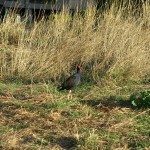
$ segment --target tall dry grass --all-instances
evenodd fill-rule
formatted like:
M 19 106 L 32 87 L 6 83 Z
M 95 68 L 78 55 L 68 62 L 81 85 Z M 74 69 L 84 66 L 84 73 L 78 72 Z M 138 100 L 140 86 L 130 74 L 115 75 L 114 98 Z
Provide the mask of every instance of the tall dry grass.
M 115 82 L 122 82 L 130 80 L 136 80 L 141 78 L 150 73 L 150 6 L 146 3 L 143 7 L 143 14 L 137 18 L 128 14 L 128 17 L 124 17 L 123 8 L 122 8 L 116 12 L 115 7 L 112 6 L 110 10 L 98 15 L 96 13 L 96 8 L 89 7 L 86 11 L 84 15 L 77 13 L 72 18 L 68 11 L 64 11 L 58 14 L 52 14 L 47 21 L 43 20 L 34 23 L 30 29 L 22 23 L 16 24 L 13 17 L 8 18 L 6 22 L 0 24 L 0 63 L 1 75 L 8 78 L 17 77 L 25 79 L 40 80 L 40 79 L 49 80 L 58 80 L 65 75 L 68 75 L 75 67 L 77 63 L 82 63 L 82 78 L 86 80 L 93 80 L 98 82 L 105 78 L 113 80 Z

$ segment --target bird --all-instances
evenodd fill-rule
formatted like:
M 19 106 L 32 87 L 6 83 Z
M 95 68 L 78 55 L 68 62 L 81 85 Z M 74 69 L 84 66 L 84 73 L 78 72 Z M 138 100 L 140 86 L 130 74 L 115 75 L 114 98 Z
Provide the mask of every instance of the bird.
M 81 66 L 82 65 L 78 64 L 76 70 L 77 68 L 77 72 L 65 80 L 61 85 L 59 91 L 64 90 L 69 90 L 69 93 L 67 97 L 68 97 L 68 101 L 71 97 L 72 100 L 72 89 L 79 85 L 81 77 L 80 76 L 80 70 Z

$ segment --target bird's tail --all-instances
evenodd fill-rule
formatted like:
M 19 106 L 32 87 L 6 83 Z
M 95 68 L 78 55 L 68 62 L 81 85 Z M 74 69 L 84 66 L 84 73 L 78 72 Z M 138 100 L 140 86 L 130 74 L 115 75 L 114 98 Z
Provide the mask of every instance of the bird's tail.
M 57 87 L 58 91 L 60 91 L 64 89 L 60 86 Z
M 62 91 L 63 89 L 64 88 L 60 88 L 59 91 Z

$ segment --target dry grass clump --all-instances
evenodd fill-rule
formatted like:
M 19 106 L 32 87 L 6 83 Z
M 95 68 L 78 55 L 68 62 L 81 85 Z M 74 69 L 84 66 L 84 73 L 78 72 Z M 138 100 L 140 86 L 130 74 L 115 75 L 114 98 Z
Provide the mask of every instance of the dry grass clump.
M 136 20 L 133 16 L 129 16 L 123 19 L 122 9 L 116 12 L 113 6 L 110 10 L 98 15 L 96 13 L 96 8 L 89 7 L 83 15 L 76 13 L 73 18 L 67 11 L 51 15 L 47 21 L 43 19 L 38 22 L 34 22 L 32 28 L 27 28 L 23 23 L 17 24 L 11 20 L 4 23 L 0 24 L 0 60 L 1 74 L 8 77 L 19 77 L 32 80 L 43 79 L 45 80 L 50 79 L 56 80 L 61 78 L 63 74 L 68 74 L 74 65 L 80 62 L 83 64 L 83 72 L 84 78 L 97 81 L 103 77 L 108 77 L 119 82 L 132 79 L 138 79 L 143 77 L 149 73 L 150 67 L 150 61 L 149 63 L 150 55 L 150 5 L 143 5 L 143 15 Z

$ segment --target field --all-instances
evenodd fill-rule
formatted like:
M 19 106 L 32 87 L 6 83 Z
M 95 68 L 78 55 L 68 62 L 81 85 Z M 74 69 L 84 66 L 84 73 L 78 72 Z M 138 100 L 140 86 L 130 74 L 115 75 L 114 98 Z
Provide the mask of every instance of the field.
M 118 10 L 113 6 L 102 13 L 97 13 L 95 8 L 90 7 L 83 13 L 75 13 L 73 18 L 69 13 L 67 9 L 60 13 L 51 15 L 47 21 L 43 18 L 42 20 L 31 25 L 25 25 L 23 22 L 19 24 L 15 22 L 13 12 L 6 21 L 0 24 L 0 149 L 5 150 L 31 150 L 59 150 L 63 149 L 80 150 L 146 150 L 150 149 L 150 109 L 137 109 L 130 101 L 130 95 L 136 91 L 150 90 L 150 5 L 144 4 L 142 15 L 136 16 L 129 12 L 126 15 L 122 7 Z M 78 63 L 82 63 L 81 72 L 81 82 L 79 86 L 73 90 L 73 100 L 67 100 L 67 91 L 59 92 L 57 88 L 62 82 L 67 77 L 75 71 L 75 68 Z

